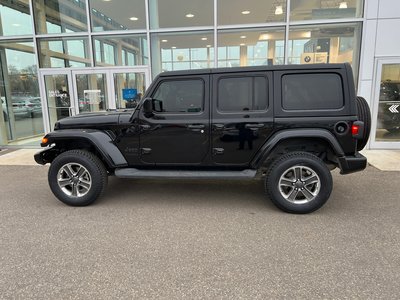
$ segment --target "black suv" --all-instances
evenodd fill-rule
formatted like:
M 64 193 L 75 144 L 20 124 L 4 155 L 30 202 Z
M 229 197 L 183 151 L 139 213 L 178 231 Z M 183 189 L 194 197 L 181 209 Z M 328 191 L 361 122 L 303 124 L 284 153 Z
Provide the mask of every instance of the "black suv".
M 44 137 L 41 145 L 48 148 L 34 156 L 38 164 L 51 163 L 48 175 L 50 187 L 55 195 L 64 203 L 77 206 L 88 205 L 98 198 L 105 189 L 109 175 L 125 178 L 143 178 L 250 179 L 264 177 L 267 197 L 282 210 L 294 213 L 308 213 L 320 208 L 329 198 L 332 188 L 331 170 L 338 166 L 342 174 L 363 170 L 367 163 L 366 158 L 357 152 L 367 144 L 370 128 L 370 111 L 364 99 L 356 97 L 352 71 L 349 64 L 228 68 L 167 72 L 161 74 L 154 80 L 142 100 L 134 110 L 84 114 L 60 120 L 55 125 L 54 131 Z

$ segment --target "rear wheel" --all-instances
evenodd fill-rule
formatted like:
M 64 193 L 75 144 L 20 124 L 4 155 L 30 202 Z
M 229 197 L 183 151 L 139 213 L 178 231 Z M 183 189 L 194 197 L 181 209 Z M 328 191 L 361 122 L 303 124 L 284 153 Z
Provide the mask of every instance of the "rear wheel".
M 359 140 L 357 144 L 357 150 L 360 151 L 363 149 L 368 141 L 371 127 L 371 116 L 370 109 L 367 102 L 364 98 L 360 97 L 356 98 L 357 107 L 357 111 L 358 119 L 364 123 L 364 131 L 362 139 Z
M 292 213 L 303 214 L 312 212 L 320 208 L 328 199 L 332 190 L 332 179 L 330 171 L 322 160 L 315 155 L 305 152 L 294 152 L 283 155 L 273 162 L 268 172 L 265 184 L 267 194 L 270 199 L 277 207 L 286 212 Z
M 108 179 L 106 170 L 103 164 L 98 157 L 88 151 L 80 150 L 71 150 L 63 153 L 56 157 L 50 166 L 48 175 L 48 179 L 50 187 L 55 196 L 61 201 L 72 206 L 83 206 L 88 205 L 95 201 L 104 192 Z

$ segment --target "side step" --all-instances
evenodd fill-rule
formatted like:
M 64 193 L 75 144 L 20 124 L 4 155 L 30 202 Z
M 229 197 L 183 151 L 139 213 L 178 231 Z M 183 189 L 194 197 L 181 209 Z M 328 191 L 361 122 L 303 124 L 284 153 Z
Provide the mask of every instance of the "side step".
M 134 168 L 120 168 L 115 170 L 115 176 L 122 178 L 140 178 L 163 179 L 226 179 L 253 179 L 256 175 L 257 170 L 248 169 L 240 171 L 201 171 L 179 170 L 142 170 Z

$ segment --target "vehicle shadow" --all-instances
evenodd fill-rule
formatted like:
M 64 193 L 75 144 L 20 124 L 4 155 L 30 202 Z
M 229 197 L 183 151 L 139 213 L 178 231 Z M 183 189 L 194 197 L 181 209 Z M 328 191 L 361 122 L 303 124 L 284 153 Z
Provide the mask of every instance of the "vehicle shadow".
M 275 209 L 264 193 L 263 180 L 245 181 L 203 180 L 176 180 L 132 179 L 123 179 L 114 177 L 110 177 L 107 189 L 104 195 L 96 201 L 96 205 L 105 205 L 119 203 L 124 203 L 146 205 L 173 205 L 215 207 L 248 207 L 259 209 Z

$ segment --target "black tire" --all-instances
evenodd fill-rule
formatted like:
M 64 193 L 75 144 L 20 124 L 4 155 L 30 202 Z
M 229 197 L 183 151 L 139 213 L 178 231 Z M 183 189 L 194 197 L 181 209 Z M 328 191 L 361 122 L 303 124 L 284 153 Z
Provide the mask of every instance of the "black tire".
M 364 131 L 362 139 L 359 140 L 357 144 L 357 150 L 360 151 L 364 148 L 368 141 L 370 133 L 371 127 L 371 114 L 370 109 L 367 102 L 364 98 L 357 96 L 356 98 L 358 119 L 364 123 Z
M 305 152 L 291 152 L 283 155 L 275 160 L 269 168 L 265 182 L 266 193 L 270 200 L 280 209 L 288 213 L 303 214 L 310 213 L 322 207 L 329 198 L 332 190 L 332 177 L 330 171 L 322 160 L 318 157 L 312 154 Z M 305 181 L 296 181 L 295 178 L 308 180 L 309 184 Z M 294 199 L 289 199 L 291 195 L 294 195 Z M 299 172 L 296 177 L 295 172 Z M 289 177 L 292 173 L 293 177 Z
M 48 180 L 51 190 L 58 199 L 68 205 L 75 206 L 85 206 L 90 204 L 102 195 L 107 185 L 108 177 L 107 172 L 103 164 L 99 158 L 90 152 L 82 150 L 70 150 L 63 153 L 56 157 L 50 166 L 48 174 Z M 66 185 L 61 187 L 64 183 Z

